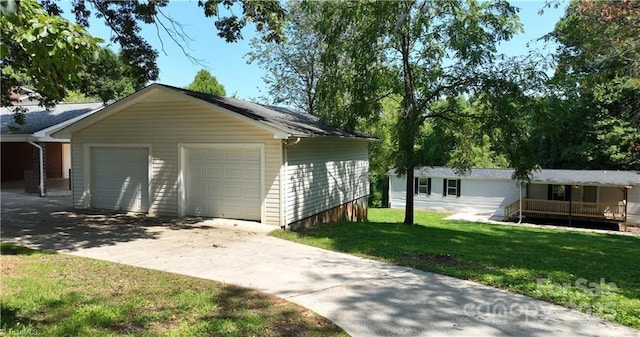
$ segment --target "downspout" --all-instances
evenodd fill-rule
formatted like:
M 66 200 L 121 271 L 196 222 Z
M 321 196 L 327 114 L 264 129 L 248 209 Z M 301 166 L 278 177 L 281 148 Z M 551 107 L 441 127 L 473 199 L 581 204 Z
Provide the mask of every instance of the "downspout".
M 44 184 L 44 178 L 45 180 L 44 173 L 44 151 L 43 147 L 28 139 L 27 143 L 28 143 L 37 148 L 38 148 L 39 152 L 39 167 L 40 183 L 39 188 L 41 197 L 45 197 Z

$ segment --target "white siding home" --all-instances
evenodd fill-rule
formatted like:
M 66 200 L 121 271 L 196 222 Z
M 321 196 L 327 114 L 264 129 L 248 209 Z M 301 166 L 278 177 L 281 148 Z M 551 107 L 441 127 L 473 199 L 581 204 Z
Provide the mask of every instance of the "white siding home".
M 56 134 L 71 138 L 73 197 L 74 207 L 143 212 L 152 215 L 217 217 L 258 221 L 265 224 L 294 228 L 319 222 L 345 218 L 356 220 L 366 220 L 368 193 L 368 145 L 371 139 L 368 135 L 331 128 L 321 124 L 316 117 L 280 108 L 200 93 L 160 84 L 153 84 L 61 130 Z
M 578 170 L 545 169 L 533 172 L 529 183 L 520 188 L 512 178 L 514 169 L 495 169 L 473 168 L 467 175 L 457 175 L 453 169 L 442 167 L 423 167 L 414 169 L 414 206 L 416 210 L 423 210 L 483 214 L 507 220 L 518 219 L 521 213 L 525 216 L 563 219 L 568 217 L 591 221 L 604 221 L 640 225 L 640 172 L 634 171 Z M 396 175 L 395 170 L 390 170 L 388 174 L 389 178 L 389 199 L 391 208 L 404 208 L 406 199 L 406 177 Z

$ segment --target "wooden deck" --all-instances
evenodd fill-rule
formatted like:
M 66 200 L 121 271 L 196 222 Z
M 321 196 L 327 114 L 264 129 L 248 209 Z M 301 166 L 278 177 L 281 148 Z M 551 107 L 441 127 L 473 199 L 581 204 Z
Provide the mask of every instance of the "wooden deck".
M 524 198 L 522 201 L 522 211 L 523 215 L 553 217 L 573 217 L 597 220 L 616 221 L 626 221 L 625 206 L 624 202 L 614 203 L 593 203 L 589 202 L 545 200 Z M 520 200 L 518 200 L 505 208 L 505 219 L 509 219 L 518 217 L 520 208 Z

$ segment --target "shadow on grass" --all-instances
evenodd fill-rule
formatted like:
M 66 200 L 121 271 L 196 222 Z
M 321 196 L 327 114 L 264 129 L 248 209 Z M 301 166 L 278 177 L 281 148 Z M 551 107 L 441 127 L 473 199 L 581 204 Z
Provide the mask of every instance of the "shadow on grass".
M 29 326 L 34 324 L 38 322 L 31 319 L 19 316 L 19 309 L 14 308 L 9 306 L 4 303 L 0 303 L 0 317 L 2 317 L 1 324 L 3 331 L 6 331 L 14 329 L 19 326 Z
M 211 335 L 224 335 L 228 327 L 219 321 L 234 322 L 235 335 L 269 335 L 286 337 L 309 336 L 320 336 L 327 335 L 332 336 L 345 334 L 342 330 L 329 321 L 323 318 L 318 318 L 310 322 L 311 317 L 305 315 L 302 308 L 289 309 L 285 308 L 285 301 L 264 295 L 253 290 L 232 286 L 226 286 L 211 299 L 217 304 L 218 311 L 214 314 L 200 318 L 207 323 L 207 333 Z M 256 313 L 262 313 L 259 318 Z
M 42 254 L 43 252 L 33 249 L 8 243 L 0 242 L 0 255 L 25 255 Z
M 407 225 L 385 222 L 347 223 L 327 224 L 299 233 L 319 241 L 330 241 L 329 248 L 344 252 L 377 257 L 393 263 L 457 277 L 485 282 L 489 280 L 492 285 L 523 291 L 536 286 L 537 279 L 545 278 L 557 283 L 574 283 L 582 278 L 589 283 L 612 282 L 617 285 L 619 294 L 631 299 L 640 299 L 640 269 L 636 268 L 640 263 L 639 247 L 640 237 L 625 236 L 529 228 L 522 228 L 454 221 L 442 221 L 431 225 Z M 513 288 L 520 283 L 525 289 Z

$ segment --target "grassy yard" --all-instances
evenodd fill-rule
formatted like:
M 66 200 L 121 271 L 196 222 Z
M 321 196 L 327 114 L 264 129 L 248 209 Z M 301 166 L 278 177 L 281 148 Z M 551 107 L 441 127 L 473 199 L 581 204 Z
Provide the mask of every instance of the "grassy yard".
M 415 212 L 416 226 L 402 225 L 403 211 L 387 209 L 369 209 L 369 223 L 338 223 L 322 225 L 302 232 L 274 232 L 274 236 L 323 248 L 381 260 L 463 279 L 468 279 L 570 307 L 640 329 L 640 237 L 634 237 L 548 229 L 507 226 L 444 220 L 445 214 L 421 212 Z
M 0 244 L 1 282 L 1 326 L 0 335 L 75 336 L 249 336 L 347 336 L 342 330 L 329 321 L 308 310 L 280 299 L 254 291 L 206 280 L 90 259 L 58 254 L 47 254 L 7 244 Z

